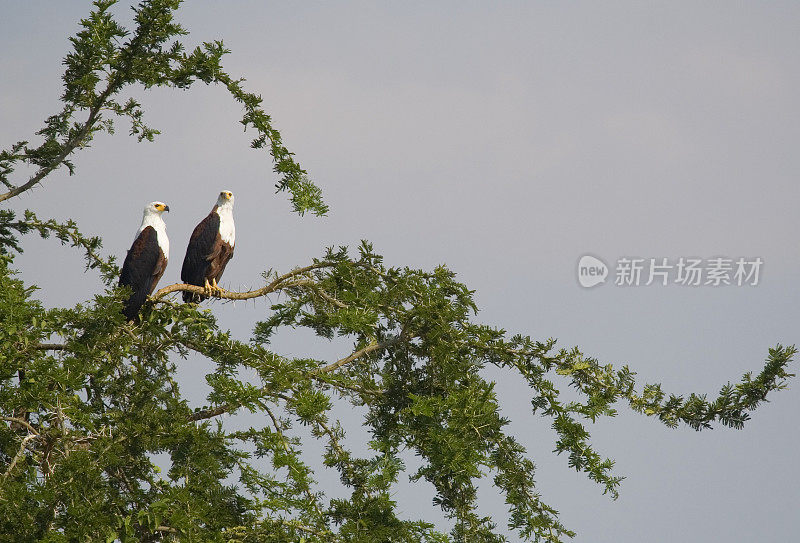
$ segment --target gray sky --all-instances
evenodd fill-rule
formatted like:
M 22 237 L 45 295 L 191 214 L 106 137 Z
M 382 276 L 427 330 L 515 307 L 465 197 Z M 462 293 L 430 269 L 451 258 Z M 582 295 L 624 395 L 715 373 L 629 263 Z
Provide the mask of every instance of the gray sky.
M 263 269 L 286 270 L 322 254 L 324 247 L 370 240 L 389 264 L 430 268 L 445 262 L 476 292 L 481 321 L 540 338 L 557 337 L 562 346 L 576 345 L 605 363 L 629 364 L 643 382 L 660 382 L 669 393 L 716 392 L 726 382 L 760 369 L 770 346 L 798 342 L 799 199 L 800 81 L 800 3 L 705 4 L 464 2 L 316 3 L 194 2 L 183 7 L 179 19 L 191 31 L 190 42 L 222 38 L 233 53 L 225 59 L 229 73 L 247 77 L 246 89 L 259 93 L 289 147 L 325 193 L 332 212 L 324 219 L 292 216 L 285 196 L 273 194 L 276 180 L 267 157 L 248 148 L 249 135 L 241 132 L 239 108 L 218 88 L 139 93 L 148 121 L 163 132 L 155 144 L 138 144 L 120 123 L 117 137 L 102 136 L 76 159 L 77 175 L 51 174 L 44 187 L 9 203 L 15 209 L 34 208 L 42 217 L 76 218 L 84 232 L 102 234 L 106 251 L 122 259 L 140 222 L 143 204 L 158 199 L 170 204 L 167 224 L 173 254 L 161 286 L 177 281 L 187 237 L 223 188 L 236 193 L 237 252 L 222 281 L 230 290 L 256 286 Z M 512 379 L 501 377 L 503 407 L 537 464 L 539 490 L 581 542 L 742 541 L 783 542 L 794 539 L 800 506 L 797 415 L 800 403 L 796 379 L 757 412 L 743 431 L 671 429 L 626 411 L 589 429 L 599 452 L 615 459 L 617 473 L 627 476 L 616 503 L 601 495 L 600 488 L 553 455 L 554 435 L 546 421 L 530 417 L 528 390 Z M 46 116 L 57 111 L 62 57 L 88 5 L 82 3 L 6 2 L 0 22 L 0 148 L 33 136 Z M 576 283 L 576 260 L 588 252 L 613 265 L 618 257 L 762 257 L 761 283 L 754 287 L 613 286 L 613 280 L 587 291 Z M 29 236 L 18 265 L 48 305 L 71 305 L 90 298 L 102 286 L 75 252 Z M 269 305 L 263 302 L 211 305 L 221 322 L 244 339 Z M 276 351 L 335 359 L 345 353 L 347 344 L 329 345 L 305 335 L 285 334 L 275 341 Z M 433 518 L 428 487 L 402 488 L 397 498 L 407 515 Z M 202 403 L 202 374 L 181 361 L 188 394 Z M 486 488 L 484 504 L 502 523 L 503 503 Z M 54 259 L 65 282 L 51 278 Z

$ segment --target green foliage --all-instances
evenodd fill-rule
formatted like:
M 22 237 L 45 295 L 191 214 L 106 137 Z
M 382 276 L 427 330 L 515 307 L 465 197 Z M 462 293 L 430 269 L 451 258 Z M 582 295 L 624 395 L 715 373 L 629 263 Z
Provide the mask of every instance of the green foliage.
M 594 451 L 582 421 L 616 414 L 612 406 L 622 400 L 672 427 L 681 421 L 696 429 L 709 428 L 714 420 L 738 428 L 769 392 L 783 387 L 795 348 L 776 347 L 759 377 L 746 376 L 740 385 L 726 385 L 714 402 L 697 395 L 667 398 L 657 385 L 647 385 L 637 394 L 630 369 L 615 370 L 581 354 L 577 349 L 554 351 L 555 341 L 540 342 L 470 322 L 475 308 L 471 292 L 443 266 L 431 272 L 386 267 L 366 242 L 354 259 L 343 249 L 331 250 L 303 271 L 272 279 L 286 300 L 272 306 L 269 317 L 256 325 L 253 342 L 240 342 L 218 328 L 210 312 L 162 300 L 146 310 L 140 325 L 125 324 L 120 312 L 120 293 L 111 290 L 76 308 L 45 310 L 32 296 L 34 289 L 13 276 L 10 256 L 3 256 L 0 347 L 2 352 L 0 404 L 9 426 L 0 429 L 0 462 L 4 468 L 0 532 L 20 534 L 20 541 L 34 541 L 54 531 L 78 538 L 116 537 L 122 540 L 158 540 L 174 536 L 210 541 L 503 541 L 491 519 L 479 513 L 476 502 L 476 482 L 489 475 L 509 506 L 508 526 L 528 541 L 561 541 L 572 534 L 534 489 L 534 465 L 519 442 L 509 434 L 492 382 L 481 375 L 487 365 L 516 372 L 531 385 L 533 411 L 551 419 L 558 437 L 555 450 L 616 498 L 620 478 L 610 473 L 614 463 Z M 409 479 L 426 479 L 437 490 L 433 500 L 454 522 L 450 537 L 434 531 L 431 523 L 398 519 L 392 493 L 405 469 L 401 459 L 404 450 L 412 450 L 424 463 Z M 336 362 L 286 358 L 269 350 L 269 339 L 278 327 L 308 327 L 323 337 L 344 336 L 353 339 L 354 351 Z M 214 361 L 207 406 L 192 406 L 183 399 L 175 376 L 176 364 L 191 351 Z M 371 433 L 372 456 L 359 457 L 345 446 L 345 429 L 329 415 L 335 400 L 366 408 L 365 424 Z M 326 499 L 302 453 L 317 448 L 312 441 L 323 441 L 325 466 L 338 471 L 349 498 Z M 222 416 L 244 410 L 264 415 L 262 424 L 241 429 Z M 564 402 L 552 378 L 566 378 L 587 400 Z M 170 470 L 161 474 L 153 463 L 153 454 L 169 455 Z M 92 246 L 78 231 L 70 230 L 74 246 Z M 40 342 L 59 337 L 57 352 Z M 293 426 L 311 428 L 311 437 Z
M 146 125 L 140 103 L 131 97 L 123 101 L 119 95 L 130 86 L 187 88 L 198 82 L 223 85 L 244 109 L 242 125 L 257 132 L 251 147 L 259 149 L 267 146 L 273 161 L 273 169 L 279 176 L 277 191 L 289 191 L 293 208 L 300 215 L 307 211 L 323 216 L 327 211 L 320 190 L 309 178 L 284 145 L 280 134 L 272 125 L 271 117 L 261 108 L 262 98 L 242 89 L 243 79 L 234 79 L 223 70 L 222 57 L 228 53 L 221 41 L 205 42 L 188 54 L 180 38 L 188 32 L 174 20 L 174 13 L 180 6 L 180 0 L 144 0 L 134 7 L 135 28 L 131 32 L 114 20 L 110 10 L 116 1 L 96 0 L 91 15 L 81 21 L 82 30 L 71 38 L 72 50 L 64 59 L 65 69 L 63 78 L 62 111 L 45 119 L 45 126 L 37 134 L 45 140 L 37 147 L 30 147 L 27 141 L 20 141 L 0 153 L 0 181 L 9 191 L 0 195 L 1 202 L 34 187 L 55 169 L 63 165 L 73 174 L 75 165 L 68 159 L 76 150 L 89 146 L 96 132 L 114 133 L 114 118 L 125 118 L 131 123 L 130 134 L 141 140 L 153 141 L 159 130 Z M 9 179 L 18 162 L 38 167 L 37 171 L 26 183 L 16 184 Z M 86 112 L 85 120 L 75 119 L 80 112 Z
M 683 423 L 700 431 L 718 423 L 739 429 L 770 392 L 784 388 L 795 347 L 774 347 L 761 374 L 723 387 L 718 397 L 666 395 L 658 384 L 636 387 L 632 370 L 604 365 L 576 349 L 556 349 L 556 340 L 539 341 L 471 321 L 477 309 L 471 292 L 446 266 L 429 271 L 387 266 L 365 241 L 353 255 L 346 248 L 330 249 L 310 265 L 285 274 L 265 273 L 266 287 L 252 295 L 282 294 L 246 342 L 219 328 L 211 312 L 158 295 L 145 306 L 139 324 L 127 323 L 121 313 L 123 293 L 114 287 L 118 270 L 112 259 L 102 257 L 100 239 L 83 235 L 73 221 L 42 220 L 30 211 L 20 220 L 9 209 L 0 211 L 0 537 L 20 541 L 386 542 L 504 542 L 493 520 L 478 510 L 477 483 L 490 480 L 508 506 L 507 526 L 522 540 L 558 542 L 573 535 L 535 490 L 533 461 L 512 434 L 487 369 L 511 372 L 530 386 L 532 412 L 550 420 L 557 437 L 554 451 L 616 498 L 621 478 L 612 472 L 613 462 L 594 450 L 586 426 L 602 416 L 614 416 L 620 402 L 671 427 Z M 39 166 L 38 181 L 66 161 L 72 150 L 88 145 L 94 132 L 114 130 L 106 111 L 132 120 L 131 133 L 149 141 L 158 131 L 145 126 L 139 104 L 131 98 L 123 105 L 114 98 L 127 85 L 190 87 L 195 80 L 223 84 L 245 108 L 244 126 L 258 132 L 252 147 L 268 147 L 280 177 L 279 190 L 289 190 L 296 211 L 325 212 L 319 191 L 291 158 L 260 102 L 221 70 L 222 42 L 208 43 L 187 55 L 176 38 L 186 32 L 172 20 L 178 1 L 151 1 L 137 5 L 133 33 L 119 27 L 108 11 L 113 2 L 97 1 L 65 62 L 63 111 L 47 120 L 40 148 L 21 142 L 0 154 L 0 177 L 13 197 L 34 185 L 13 185 L 7 180 L 17 162 Z M 46 309 L 13 267 L 22 235 L 34 232 L 82 250 L 88 267 L 101 275 L 97 296 L 72 308 Z M 347 337 L 354 349 L 333 362 L 274 353 L 269 342 L 277 329 L 306 327 L 322 338 Z M 432 500 L 452 522 L 451 534 L 439 533 L 429 521 L 402 519 L 392 495 L 404 478 L 428 481 L 434 488 Z M 175 373 L 191 354 L 210 360 L 214 369 L 205 378 L 211 390 L 204 405 L 192 405 L 183 395 Z M 349 448 L 343 423 L 332 415 L 333 406 L 344 403 L 364 411 L 370 451 L 362 456 Z M 325 468 L 337 471 L 341 487 L 326 497 L 307 460 L 313 451 L 321 451 Z M 421 460 L 420 468 L 407 475 L 403 457 L 411 452 Z M 564 401 L 558 387 L 573 386 L 581 400 Z M 84 123 L 72 120 L 78 111 L 89 111 Z
M 64 245 L 83 248 L 86 264 L 86 270 L 97 269 L 101 274 L 106 285 L 110 285 L 118 279 L 119 269 L 114 263 L 114 256 L 104 259 L 99 254 L 102 244 L 100 237 L 85 237 L 78 230 L 77 225 L 72 219 L 63 224 L 52 219 L 44 221 L 40 220 L 33 211 L 25 210 L 24 220 L 14 222 L 15 214 L 10 210 L 0 210 L 0 254 L 7 254 L 11 251 L 23 252 L 12 234 L 12 230 L 22 234 L 34 231 L 38 232 L 41 237 L 46 239 L 52 234 Z

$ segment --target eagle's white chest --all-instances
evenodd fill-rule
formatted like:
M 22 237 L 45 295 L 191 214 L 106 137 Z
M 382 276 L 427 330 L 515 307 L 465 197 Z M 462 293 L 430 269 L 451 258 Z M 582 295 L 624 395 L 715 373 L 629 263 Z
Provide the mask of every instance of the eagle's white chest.
M 144 217 L 142 224 L 136 234 L 136 239 L 147 226 L 152 226 L 156 232 L 158 245 L 163 253 L 165 258 L 169 259 L 169 240 L 167 236 L 165 223 L 159 215 L 148 215 Z
M 235 227 L 232 210 L 231 206 L 219 206 L 216 213 L 220 216 L 219 233 L 222 241 L 229 244 L 232 248 L 235 244 Z

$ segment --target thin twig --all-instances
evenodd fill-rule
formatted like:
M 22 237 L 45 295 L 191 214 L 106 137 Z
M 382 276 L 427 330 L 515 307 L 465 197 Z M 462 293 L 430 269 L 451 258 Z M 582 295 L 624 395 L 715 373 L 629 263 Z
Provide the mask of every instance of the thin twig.
M 277 420 L 277 419 L 269 408 L 265 405 L 263 406 L 271 420 L 276 431 L 281 437 L 283 437 L 283 433 Z
M 66 345 L 62 344 L 52 343 L 41 343 L 34 347 L 38 350 L 46 350 L 61 351 L 68 350 Z
M 191 414 L 187 419 L 190 422 L 195 422 L 218 416 L 237 409 L 243 405 L 240 403 L 230 403 L 214 408 L 202 409 Z
M 296 521 L 292 521 L 284 519 L 279 519 L 278 522 L 282 525 L 286 526 L 321 537 L 327 537 L 333 534 L 329 531 L 320 531 L 300 523 Z
M 342 456 L 346 456 L 346 451 L 342 447 L 339 441 L 338 437 L 336 437 L 331 429 L 321 420 L 317 420 L 316 423 L 322 428 L 324 432 L 329 438 L 332 446 L 338 454 Z
M 311 286 L 312 290 L 325 300 L 335 306 L 341 309 L 347 309 L 349 306 L 327 293 L 322 289 L 315 285 Z
M 313 371 L 312 375 L 329 373 L 353 361 L 374 351 L 385 348 L 399 341 L 400 337 L 399 336 L 379 343 L 373 343 L 353 353 L 347 357 L 341 359 L 336 362 Z
M 321 374 L 309 374 L 308 376 L 316 381 L 327 385 L 337 389 L 342 389 L 374 397 L 382 395 L 382 391 L 377 389 L 367 389 L 360 387 L 331 381 L 327 379 L 325 375 Z
M 215 417 L 233 411 L 244 406 L 243 402 L 233 402 L 213 408 L 209 408 L 197 411 L 188 416 L 187 421 L 194 422 Z M 270 396 L 286 400 L 290 400 L 290 398 L 282 394 L 269 391 L 266 387 L 259 390 L 262 396 Z
M 60 166 L 65 159 L 78 147 L 83 143 L 85 138 L 90 134 L 92 128 L 105 101 L 116 89 L 116 85 L 110 83 L 107 88 L 99 95 L 96 104 L 90 108 L 88 117 L 80 131 L 71 138 L 64 144 L 62 152 L 49 164 L 43 167 L 24 184 L 14 188 L 7 192 L 0 195 L 0 202 L 4 201 L 23 193 L 42 181 L 44 177 Z

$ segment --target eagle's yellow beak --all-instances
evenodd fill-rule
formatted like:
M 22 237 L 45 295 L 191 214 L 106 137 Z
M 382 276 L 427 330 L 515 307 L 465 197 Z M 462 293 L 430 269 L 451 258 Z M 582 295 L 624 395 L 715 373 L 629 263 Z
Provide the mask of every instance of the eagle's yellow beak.
M 160 204 L 160 203 L 154 206 L 156 209 L 162 212 L 165 211 L 169 212 L 169 206 L 164 204 Z
M 230 200 L 233 197 L 232 192 L 228 191 L 224 191 L 222 192 L 221 193 L 221 197 L 222 196 L 226 199 Z

